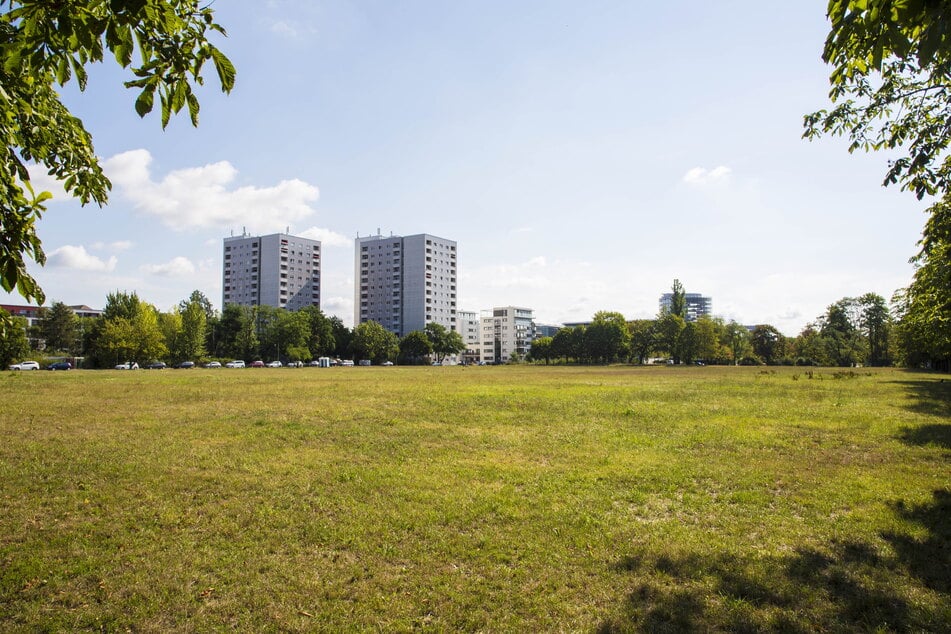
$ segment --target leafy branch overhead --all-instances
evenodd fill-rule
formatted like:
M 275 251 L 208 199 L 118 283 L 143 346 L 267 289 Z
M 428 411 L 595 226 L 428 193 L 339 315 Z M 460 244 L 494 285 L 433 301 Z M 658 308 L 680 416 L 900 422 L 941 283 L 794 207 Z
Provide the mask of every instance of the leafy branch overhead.
M 823 59 L 832 66 L 829 97 L 834 107 L 804 116 L 805 137 L 811 139 L 826 134 L 849 137 L 849 151 L 895 150 L 900 153 L 889 165 L 883 184 L 900 183 L 903 189 L 911 189 L 919 198 L 946 192 L 951 184 L 951 156 L 947 153 L 951 135 L 951 16 L 948 2 L 931 0 L 831 0 L 827 6 L 831 29 L 825 43 Z
M 134 109 L 142 117 L 152 111 L 158 96 L 163 129 L 186 105 L 192 124 L 197 126 L 200 106 L 193 88 L 204 83 L 203 68 L 210 59 L 223 92 L 232 91 L 236 72 L 230 60 L 208 40 L 211 33 L 226 34 L 223 28 L 215 22 L 213 9 L 194 0 L 92 0 L 65 2 L 42 0 L 7 0 L 0 3 L 0 56 L 0 134 L 4 138 L 6 160 L 0 162 L 0 285 L 7 292 L 15 289 L 26 299 L 43 303 L 43 292 L 26 269 L 26 257 L 43 265 L 45 258 L 35 226 L 49 193 L 35 193 L 30 185 L 27 164 L 40 164 L 82 203 L 105 204 L 111 186 L 96 157 L 91 136 L 80 120 L 70 113 L 55 90 L 75 77 L 80 90 L 87 89 L 87 64 L 102 62 L 109 53 L 122 68 L 129 68 L 134 78 L 124 83 L 127 87 L 139 90 Z

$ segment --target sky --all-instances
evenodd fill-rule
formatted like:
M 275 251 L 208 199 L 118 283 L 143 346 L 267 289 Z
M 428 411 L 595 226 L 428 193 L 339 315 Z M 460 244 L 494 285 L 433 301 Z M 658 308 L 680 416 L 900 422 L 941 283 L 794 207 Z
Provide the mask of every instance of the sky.
M 135 92 L 122 87 L 129 73 L 110 63 L 93 67 L 85 93 L 69 83 L 60 94 L 89 130 L 113 187 L 108 206 L 82 206 L 58 193 L 37 227 L 49 261 L 30 268 L 51 301 L 102 308 L 108 292 L 131 291 L 165 311 L 199 289 L 220 309 L 223 237 L 284 232 L 320 239 L 323 245 L 321 308 L 353 325 L 354 237 L 427 233 L 458 241 L 459 309 L 479 311 L 512 304 L 532 308 L 540 324 L 589 320 L 599 310 L 619 311 L 629 319 L 656 317 L 659 297 L 679 278 L 686 291 L 712 296 L 714 314 L 746 324 L 768 323 L 793 336 L 840 298 L 874 292 L 887 298 L 910 282 L 927 203 L 882 183 L 889 155 L 849 153 L 844 139 L 802 140 L 802 115 L 828 106 L 828 68 L 820 59 L 827 28 L 824 0 L 789 3 L 687 0 L 683 2 L 463 1 L 453 3 L 322 0 L 219 0 L 213 6 L 229 37 L 214 40 L 237 67 L 237 84 L 230 95 L 221 95 L 211 64 L 200 90 L 200 126 L 193 128 L 184 112 L 163 131 L 157 112 L 141 120 L 134 112 Z M 41 170 L 34 179 L 56 192 Z M 12 294 L 3 303 L 24 303 Z

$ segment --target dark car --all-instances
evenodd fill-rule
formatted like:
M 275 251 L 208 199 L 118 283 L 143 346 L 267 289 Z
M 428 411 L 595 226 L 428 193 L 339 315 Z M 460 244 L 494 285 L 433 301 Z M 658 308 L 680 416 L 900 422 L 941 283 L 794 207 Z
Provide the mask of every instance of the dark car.
M 191 361 L 183 361 L 176 366 L 176 368 L 181 369 L 190 369 L 195 367 L 195 363 Z
M 152 370 L 159 370 L 164 369 L 167 367 L 165 363 L 160 361 L 156 361 L 151 363 L 146 366 L 147 369 Z
M 56 362 L 49 365 L 47 369 L 51 371 L 62 370 L 68 370 L 72 369 L 71 363 L 67 361 L 59 361 L 61 362 Z

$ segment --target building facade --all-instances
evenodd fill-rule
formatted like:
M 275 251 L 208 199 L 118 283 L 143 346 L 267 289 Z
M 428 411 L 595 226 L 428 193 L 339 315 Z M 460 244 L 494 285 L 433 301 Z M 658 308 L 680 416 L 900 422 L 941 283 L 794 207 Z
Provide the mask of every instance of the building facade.
M 457 311 L 457 330 L 466 346 L 466 350 L 462 353 L 461 358 L 463 363 L 477 363 L 481 358 L 480 352 L 481 346 L 481 324 L 479 315 L 474 311 Z
M 532 309 L 509 306 L 495 308 L 490 311 L 484 311 L 481 318 L 481 332 L 480 361 L 487 363 L 508 363 L 516 354 L 518 358 L 524 359 L 528 353 L 535 336 L 535 328 Z
M 274 234 L 262 236 L 244 235 L 224 239 L 222 306 L 233 304 L 248 306 L 266 305 L 293 310 L 313 305 L 320 306 L 321 243 L 316 240 L 285 234 Z
M 458 330 L 457 317 L 457 242 L 428 234 L 418 234 L 409 236 L 370 236 L 356 239 L 355 252 L 355 270 L 354 325 L 374 320 L 401 338 L 414 330 L 423 330 L 428 323 L 438 323 L 451 330 Z
M 685 300 L 686 312 L 685 321 L 691 322 L 695 321 L 702 316 L 712 317 L 712 298 L 698 293 L 685 293 Z M 673 293 L 664 293 L 659 300 L 659 308 L 662 313 L 669 312 L 672 304 Z

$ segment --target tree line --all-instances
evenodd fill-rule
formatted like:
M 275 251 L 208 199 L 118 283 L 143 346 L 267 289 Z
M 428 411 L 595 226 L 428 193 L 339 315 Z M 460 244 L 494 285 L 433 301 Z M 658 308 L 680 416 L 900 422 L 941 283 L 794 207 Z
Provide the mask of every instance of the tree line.
M 844 298 L 829 306 L 825 313 L 806 326 L 798 336 L 788 338 L 772 325 L 762 324 L 749 327 L 717 317 L 702 316 L 692 321 L 687 320 L 682 287 L 675 281 L 673 299 L 670 308 L 662 311 L 655 319 L 626 320 L 619 312 L 598 311 L 591 324 L 562 328 L 552 337 L 539 338 L 532 344 L 530 359 L 535 362 L 594 363 L 646 363 L 653 360 L 675 363 L 726 364 L 730 365 L 887 366 L 898 362 L 920 366 L 922 357 L 911 344 L 903 323 L 894 319 L 884 298 L 874 293 Z
M 0 330 L 0 364 L 4 367 L 12 362 L 32 356 L 83 357 L 83 368 L 107 368 L 132 360 L 140 364 L 157 361 L 175 364 L 185 361 L 201 362 L 213 359 L 278 360 L 285 362 L 309 361 L 324 356 L 377 362 L 396 361 L 407 364 L 436 362 L 465 349 L 460 335 L 438 324 L 428 324 L 424 330 L 410 333 L 401 340 L 374 321 L 347 328 L 339 317 L 326 315 L 315 305 L 294 311 L 268 306 L 226 305 L 219 314 L 205 295 L 197 290 L 170 311 L 162 312 L 133 292 L 110 293 L 100 317 L 79 317 L 61 301 L 40 309 L 38 323 L 27 329 L 25 319 L 0 316 L 17 323 L 15 327 Z

